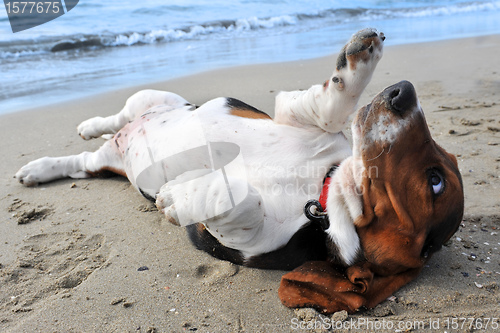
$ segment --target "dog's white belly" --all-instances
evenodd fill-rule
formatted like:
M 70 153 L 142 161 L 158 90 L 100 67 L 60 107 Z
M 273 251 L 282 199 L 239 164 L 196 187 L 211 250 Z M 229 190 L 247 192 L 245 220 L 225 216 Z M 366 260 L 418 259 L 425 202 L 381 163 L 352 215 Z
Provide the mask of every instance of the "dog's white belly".
M 276 124 L 272 120 L 243 118 L 230 114 L 224 97 L 208 102 L 193 112 L 186 109 L 169 110 L 160 106 L 151 110 L 143 116 L 124 127 L 114 138 L 116 147 L 122 154 L 126 173 L 132 184 L 142 192 L 154 198 L 163 185 L 186 173 L 202 169 L 226 169 L 227 176 L 245 181 L 260 195 L 264 212 L 263 225 L 259 227 L 259 235 L 247 243 L 244 250 L 247 254 L 271 251 L 285 244 L 294 233 L 307 221 L 302 210 L 306 201 L 319 196 L 322 186 L 322 181 L 329 168 L 351 155 L 351 150 L 343 133 L 330 134 L 312 127 L 306 129 Z M 226 234 L 222 243 L 231 247 L 231 237 Z M 246 229 L 241 235 L 248 238 L 251 233 Z M 241 238 L 233 233 L 236 242 L 241 242 Z M 214 227 L 212 233 L 220 240 L 219 236 Z M 187 192 L 187 200 L 192 196 Z M 225 156 L 214 156 L 220 153 Z

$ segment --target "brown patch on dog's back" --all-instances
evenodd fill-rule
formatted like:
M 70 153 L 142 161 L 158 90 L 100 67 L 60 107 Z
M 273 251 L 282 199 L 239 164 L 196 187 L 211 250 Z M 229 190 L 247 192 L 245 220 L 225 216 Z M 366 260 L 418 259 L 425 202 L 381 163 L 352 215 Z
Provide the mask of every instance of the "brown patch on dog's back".
M 273 119 L 269 115 L 264 112 L 257 109 L 239 100 L 232 98 L 227 98 L 226 105 L 231 109 L 229 114 L 236 116 L 245 118 L 256 119 Z
M 253 111 L 250 110 L 234 109 L 229 113 L 232 115 L 245 118 L 256 119 L 272 119 L 270 116 L 264 113 L 263 114 L 257 113 Z

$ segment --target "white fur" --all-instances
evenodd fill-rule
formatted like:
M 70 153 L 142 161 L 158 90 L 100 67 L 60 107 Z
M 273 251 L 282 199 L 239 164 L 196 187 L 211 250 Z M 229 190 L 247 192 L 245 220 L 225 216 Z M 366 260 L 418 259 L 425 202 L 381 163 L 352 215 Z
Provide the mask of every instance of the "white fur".
M 18 171 L 16 178 L 27 186 L 64 177 L 84 177 L 103 168 L 113 168 L 124 172 L 135 187 L 156 198 L 157 206 L 172 223 L 183 225 L 200 222 L 224 245 L 241 251 L 245 258 L 275 250 L 283 246 L 307 221 L 302 210 L 307 200 L 319 198 L 323 178 L 331 165 L 343 162 L 333 178 L 327 205 L 332 225 L 326 232 L 337 245 L 345 265 L 352 263 L 359 248 L 359 240 L 352 222 L 362 213 L 361 197 L 356 193 L 360 183 L 360 166 L 356 156 L 351 157 L 351 150 L 345 136 L 340 132 L 344 127 L 382 54 L 382 41 L 368 62 L 358 62 L 354 71 L 349 64 L 332 75 L 341 78 L 341 84 L 334 84 L 330 77 L 328 86 L 314 86 L 303 92 L 280 93 L 276 99 L 275 120 L 243 118 L 231 115 L 226 98 L 219 98 L 208 102 L 196 109 L 183 98 L 175 94 L 150 90 L 140 92 L 130 97 L 121 112 L 111 117 L 90 119 L 78 126 L 78 132 L 85 139 L 119 132 L 96 152 L 58 158 L 43 158 L 29 163 Z M 208 160 L 192 155 L 185 159 L 169 160 L 169 156 L 208 146 Z M 216 151 L 211 148 L 218 142 L 228 142 L 238 147 L 239 151 Z M 224 166 L 217 166 L 217 153 L 233 155 Z
M 30 162 L 24 166 L 16 173 L 15 177 L 27 186 L 32 186 L 39 183 L 43 183 L 66 177 L 77 178 L 85 178 L 90 177 L 89 172 L 94 172 L 100 170 L 103 165 L 113 166 L 119 169 L 121 165 L 120 161 L 112 157 L 110 153 L 113 151 L 110 149 L 111 143 L 109 140 L 100 149 L 93 153 L 85 152 L 76 155 L 61 157 L 44 157 Z
M 401 118 L 396 121 L 393 119 L 395 118 L 388 114 L 380 114 L 375 122 L 372 123 L 372 126 L 367 136 L 372 142 L 378 141 L 383 144 L 393 144 L 403 130 L 408 127 L 411 122 L 409 118 Z
M 326 88 L 322 85 L 314 85 L 310 89 L 303 91 L 282 92 L 276 97 L 275 116 L 274 122 L 299 127 L 306 127 L 311 126 L 318 127 L 327 132 L 334 133 L 342 131 L 345 127 L 349 117 L 353 113 L 360 96 L 371 79 L 372 74 L 378 62 L 382 56 L 382 46 L 374 48 L 371 61 L 365 62 L 361 61 L 356 64 L 357 68 L 353 71 L 346 68 L 339 70 L 336 69 L 327 81 L 328 84 Z M 339 83 L 331 82 L 334 77 L 339 78 Z
M 332 164 L 338 163 L 350 155 L 351 151 L 348 143 L 342 133 L 327 133 L 316 128 L 306 129 L 277 124 L 269 120 L 254 120 L 228 115 L 229 110 L 225 105 L 226 99 L 220 98 L 202 105 L 199 109 L 176 114 L 175 124 L 182 123 L 183 132 L 192 133 L 199 127 L 191 118 L 201 119 L 205 136 L 209 142 L 231 141 L 239 146 L 244 163 L 243 167 L 227 173 L 233 177 L 228 180 L 233 195 L 239 191 L 249 193 L 227 214 L 219 215 L 230 207 L 226 181 L 215 172 L 187 176 L 182 174 L 162 187 L 157 197 L 157 204 L 161 210 L 174 205 L 181 225 L 198 222 L 204 222 L 208 229 L 223 245 L 240 250 L 246 257 L 271 251 L 285 244 L 306 221 L 302 211 L 303 206 L 307 200 L 316 198 L 320 195 L 322 179 Z M 160 130 L 154 135 L 158 143 L 151 147 L 154 156 L 170 138 L 167 130 Z M 126 159 L 129 164 L 128 168 L 133 168 L 135 161 Z M 180 133 L 176 133 L 174 137 L 178 140 Z M 218 126 L 212 126 L 216 121 Z M 183 121 L 186 117 L 189 121 Z
M 358 185 L 361 181 L 362 173 L 358 173 L 355 166 L 355 162 L 353 157 L 349 157 L 341 163 L 332 178 L 328 191 L 327 206 L 330 223 L 330 227 L 325 231 L 335 243 L 338 248 L 340 256 L 347 265 L 352 265 L 357 253 L 360 249 L 359 239 L 353 223 L 363 212 L 363 208 L 361 198 L 361 190 Z
M 174 93 L 154 90 L 149 89 L 140 91 L 130 97 L 121 111 L 115 115 L 107 117 L 94 117 L 83 122 L 78 126 L 77 130 L 79 134 L 83 139 L 87 140 L 98 137 L 104 134 L 114 134 L 122 128 L 129 122 L 135 119 L 153 107 L 159 105 L 167 105 L 173 108 L 179 108 L 190 104 L 182 97 Z

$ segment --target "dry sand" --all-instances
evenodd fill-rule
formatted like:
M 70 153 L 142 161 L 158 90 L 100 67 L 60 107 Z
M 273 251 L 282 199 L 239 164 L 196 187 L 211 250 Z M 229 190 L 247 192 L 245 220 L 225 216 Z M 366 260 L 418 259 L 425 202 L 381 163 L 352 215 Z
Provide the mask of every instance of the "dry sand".
M 2 149 L 0 187 L 0 332 L 287 332 L 299 327 L 316 326 L 315 331 L 327 329 L 331 323 L 348 328 L 351 324 L 384 325 L 394 331 L 400 326 L 418 331 L 455 331 L 446 326 L 457 327 L 459 332 L 469 332 L 469 321 L 464 322 L 461 317 L 479 319 L 473 323 L 486 325 L 488 318 L 499 318 L 500 226 L 500 70 L 498 58 L 500 51 L 500 35 L 476 38 L 388 47 L 359 105 L 369 102 L 374 95 L 390 84 L 406 79 L 414 83 L 435 140 L 457 156 L 465 185 L 466 213 L 462 227 L 442 251 L 434 256 L 419 278 L 395 293 L 394 297 L 374 309 L 350 316 L 339 312 L 331 318 L 319 316 L 310 309 L 295 311 L 281 305 L 277 293 L 282 272 L 243 268 L 215 259 L 191 246 L 183 229 L 168 224 L 153 207 L 122 178 L 75 180 L 62 180 L 32 188 L 24 188 L 12 178 L 15 172 L 28 161 L 44 156 L 65 155 L 96 149 L 103 140 L 85 142 L 77 136 L 75 128 L 83 120 L 98 115 L 110 115 L 120 109 L 127 97 L 141 87 L 109 93 L 58 105 L 2 116 L 0 122 Z M 327 78 L 333 69 L 335 56 L 315 60 L 231 68 L 154 84 L 147 87 L 173 91 L 198 104 L 217 96 L 232 96 L 271 113 L 276 91 L 306 88 Z M 353 326 L 361 332 L 371 331 L 371 326 Z M 496 331 L 493 322 L 489 322 L 487 332 Z

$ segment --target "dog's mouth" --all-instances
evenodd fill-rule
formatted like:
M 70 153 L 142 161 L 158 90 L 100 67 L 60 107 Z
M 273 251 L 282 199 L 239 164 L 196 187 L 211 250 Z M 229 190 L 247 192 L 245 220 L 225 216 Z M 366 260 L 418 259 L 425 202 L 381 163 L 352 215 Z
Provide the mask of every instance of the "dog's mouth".
M 353 140 L 353 157 L 361 157 L 362 151 L 362 147 L 364 146 L 363 139 L 363 133 L 365 132 L 366 122 L 371 112 L 371 108 L 372 104 L 371 103 L 362 107 L 358 110 L 352 123 L 351 128 Z
M 357 121 L 359 126 L 364 126 L 365 123 L 370 112 L 371 106 L 372 105 L 371 103 L 367 105 L 358 110 L 357 115 Z

